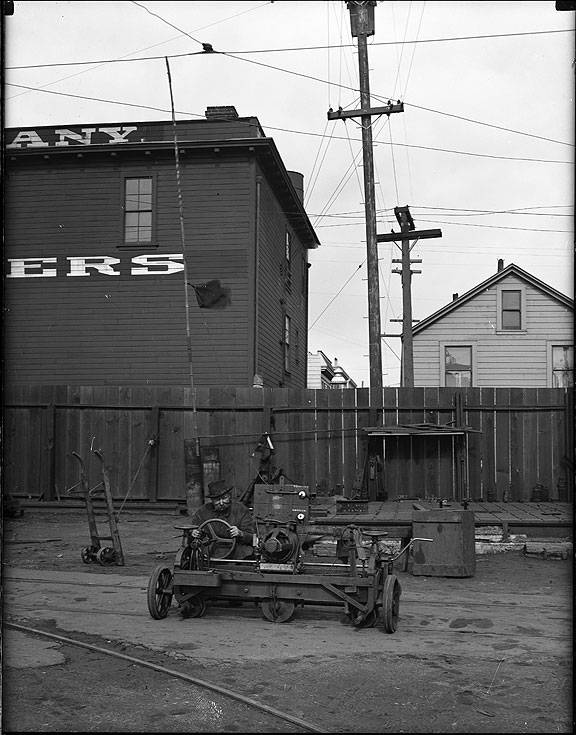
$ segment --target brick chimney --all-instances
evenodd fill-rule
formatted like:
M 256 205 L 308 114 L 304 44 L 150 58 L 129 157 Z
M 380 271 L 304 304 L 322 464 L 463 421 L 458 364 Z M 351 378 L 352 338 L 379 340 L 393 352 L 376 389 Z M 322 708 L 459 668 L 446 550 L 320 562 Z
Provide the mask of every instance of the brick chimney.
M 452 296 L 453 301 L 457 300 L 459 296 L 459 294 L 457 293 L 453 293 Z
M 239 118 L 236 108 L 233 106 L 208 106 L 205 112 L 206 119 L 219 120 L 235 120 Z
M 504 260 L 502 259 L 498 259 L 498 272 L 502 270 L 503 270 L 504 266 Z

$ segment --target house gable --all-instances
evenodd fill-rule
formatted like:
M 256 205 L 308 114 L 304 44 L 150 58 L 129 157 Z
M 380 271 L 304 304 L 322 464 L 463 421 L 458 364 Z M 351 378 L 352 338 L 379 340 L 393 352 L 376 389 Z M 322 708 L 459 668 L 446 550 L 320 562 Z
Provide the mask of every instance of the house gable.
M 508 387 L 518 386 L 533 387 L 552 387 L 550 359 L 553 346 L 565 346 L 573 344 L 573 301 L 569 298 L 512 264 L 422 321 L 413 329 L 414 351 L 414 379 L 417 386 L 446 386 L 445 349 L 464 353 L 469 358 L 473 386 Z M 503 329 L 499 318 L 502 290 L 518 291 L 521 298 L 522 322 L 519 329 L 511 330 Z

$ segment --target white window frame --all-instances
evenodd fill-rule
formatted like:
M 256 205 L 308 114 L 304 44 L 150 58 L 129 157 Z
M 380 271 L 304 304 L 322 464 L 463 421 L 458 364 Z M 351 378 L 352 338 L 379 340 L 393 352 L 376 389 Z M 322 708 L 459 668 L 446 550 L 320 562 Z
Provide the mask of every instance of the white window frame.
M 496 332 L 499 334 L 514 334 L 525 333 L 527 330 L 526 307 L 526 288 L 521 284 L 502 284 L 497 287 L 497 325 Z M 521 311 L 520 329 L 502 329 L 502 293 L 505 291 L 520 291 L 521 301 L 520 307 Z
M 553 347 L 574 347 L 574 343 L 569 341 L 559 340 L 550 340 L 546 342 L 547 356 L 547 387 L 553 387 L 553 374 L 552 351 Z
M 439 343 L 439 357 L 440 387 L 446 387 L 445 347 L 467 347 L 471 348 L 471 369 L 472 373 L 471 378 L 471 387 L 477 386 L 477 365 L 476 342 L 469 340 L 447 340 Z

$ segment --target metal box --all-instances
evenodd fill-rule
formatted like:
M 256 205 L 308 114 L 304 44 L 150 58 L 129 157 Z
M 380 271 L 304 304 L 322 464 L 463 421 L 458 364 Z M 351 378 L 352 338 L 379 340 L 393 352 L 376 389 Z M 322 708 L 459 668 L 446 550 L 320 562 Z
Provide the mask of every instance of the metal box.
M 474 577 L 476 564 L 475 551 L 475 527 L 473 510 L 461 510 L 439 509 L 418 511 L 413 512 L 413 538 L 419 537 L 433 539 L 433 543 L 425 542 L 417 543 L 414 548 L 413 555 L 412 574 L 445 577 Z
M 254 515 L 257 520 L 272 519 L 281 523 L 296 521 L 300 523 L 308 522 L 310 514 L 310 498 L 308 486 L 286 484 L 282 485 L 270 484 L 255 484 L 254 489 L 254 497 L 253 501 Z

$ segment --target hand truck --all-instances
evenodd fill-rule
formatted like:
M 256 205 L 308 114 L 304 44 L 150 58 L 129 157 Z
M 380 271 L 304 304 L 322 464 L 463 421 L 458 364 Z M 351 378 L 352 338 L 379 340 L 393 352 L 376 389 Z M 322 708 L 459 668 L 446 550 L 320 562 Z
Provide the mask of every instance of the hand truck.
M 124 567 L 124 558 L 117 523 L 117 519 L 114 509 L 109 477 L 102 454 L 99 450 L 91 449 L 101 463 L 102 481 L 94 487 L 90 488 L 83 458 L 76 452 L 72 450 L 72 454 L 80 464 L 80 475 L 79 490 L 85 502 L 88 520 L 90 539 L 90 545 L 81 549 L 81 560 L 86 564 L 97 562 L 102 565 L 113 564 Z M 108 520 L 110 535 L 103 535 L 99 533 L 94 504 L 94 497 L 102 492 L 104 493 L 105 505 Z M 112 541 L 112 546 L 101 545 L 101 541 Z M 67 491 L 70 493 L 76 491 L 76 487 Z

